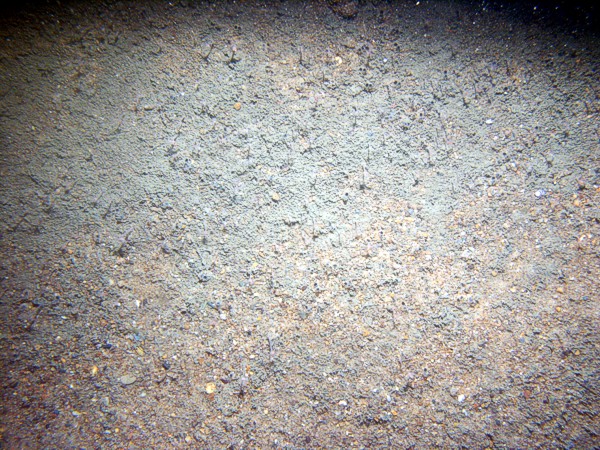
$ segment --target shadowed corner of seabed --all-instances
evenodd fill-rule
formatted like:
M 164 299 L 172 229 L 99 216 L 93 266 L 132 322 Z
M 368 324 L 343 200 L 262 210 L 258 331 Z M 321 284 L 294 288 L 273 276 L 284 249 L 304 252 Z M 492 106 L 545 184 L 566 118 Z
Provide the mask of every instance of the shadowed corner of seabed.
M 535 1 L 527 0 L 523 1 L 517 0 L 492 0 L 488 1 L 473 1 L 473 3 L 488 9 L 510 12 L 516 18 L 526 21 L 534 21 L 548 26 L 563 27 L 568 27 L 572 33 L 580 33 L 588 31 L 595 33 L 600 33 L 600 2 L 597 0 L 543 0 Z

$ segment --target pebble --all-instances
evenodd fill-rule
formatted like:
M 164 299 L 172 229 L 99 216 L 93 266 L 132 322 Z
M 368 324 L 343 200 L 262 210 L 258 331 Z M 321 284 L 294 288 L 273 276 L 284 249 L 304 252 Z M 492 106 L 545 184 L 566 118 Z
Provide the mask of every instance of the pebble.
M 214 382 L 210 382 L 206 384 L 206 388 L 205 389 L 207 394 L 214 394 L 212 393 L 216 392 L 216 385 Z
M 354 18 L 358 13 L 357 0 L 342 0 L 340 1 L 331 2 L 331 7 L 334 12 L 342 17 L 347 19 Z
M 280 199 L 281 198 L 279 193 L 275 192 L 272 195 L 272 200 L 276 202 L 278 202 Z
M 127 386 L 132 384 L 136 382 L 137 380 L 137 378 L 135 376 L 131 375 L 123 375 L 119 380 L 122 385 Z
M 242 106 L 240 102 L 236 102 L 233 106 L 235 110 L 240 110 Z
M 457 399 L 459 403 L 460 403 L 464 402 L 465 398 L 466 398 L 464 394 L 459 394 L 461 395 L 458 395 Z
M 473 249 L 469 248 L 471 249 L 467 249 L 463 250 L 459 256 L 463 259 L 472 259 L 472 255 Z

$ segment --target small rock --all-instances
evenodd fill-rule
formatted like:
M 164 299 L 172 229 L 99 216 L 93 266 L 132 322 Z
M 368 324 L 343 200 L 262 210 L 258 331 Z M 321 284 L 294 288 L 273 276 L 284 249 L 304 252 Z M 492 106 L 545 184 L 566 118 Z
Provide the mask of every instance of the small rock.
M 240 102 L 236 102 L 233 106 L 235 110 L 240 110 L 242 106 Z
M 350 19 L 355 17 L 358 12 L 357 4 L 356 0 L 329 0 L 331 8 L 335 13 L 346 19 Z
M 214 394 L 212 393 L 216 392 L 216 385 L 214 382 L 210 382 L 206 384 L 206 388 L 205 389 L 207 394 Z
M 279 193 L 275 192 L 272 195 L 272 200 L 276 202 L 280 201 L 280 197 L 281 198 Z
M 355 40 L 351 38 L 347 38 L 342 44 L 344 46 L 348 48 L 352 49 L 356 48 L 356 42 Z
M 200 282 L 204 283 L 209 281 L 213 278 L 213 274 L 211 272 L 205 271 L 206 272 L 202 272 L 197 275 Z
M 458 395 L 457 399 L 459 403 L 460 403 L 464 402 L 466 397 L 465 396 L 464 394 L 459 394 L 461 395 Z
M 462 251 L 460 255 L 459 255 L 461 259 L 472 259 L 472 256 L 473 250 L 470 248 Z
M 119 380 L 122 385 L 127 386 L 132 384 L 136 382 L 137 380 L 137 378 L 135 376 L 131 375 L 128 374 L 121 377 Z

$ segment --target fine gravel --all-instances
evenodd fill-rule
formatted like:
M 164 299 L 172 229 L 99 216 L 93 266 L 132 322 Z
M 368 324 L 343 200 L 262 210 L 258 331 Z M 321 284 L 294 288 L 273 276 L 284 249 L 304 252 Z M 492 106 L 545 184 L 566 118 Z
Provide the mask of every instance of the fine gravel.
M 561 9 L 477 1 L 217 1 L 48 1 L 14 7 L 0 16 L 0 449 L 193 448 L 228 449 L 275 448 L 592 448 L 600 444 L 600 39 L 585 9 L 561 18 Z

